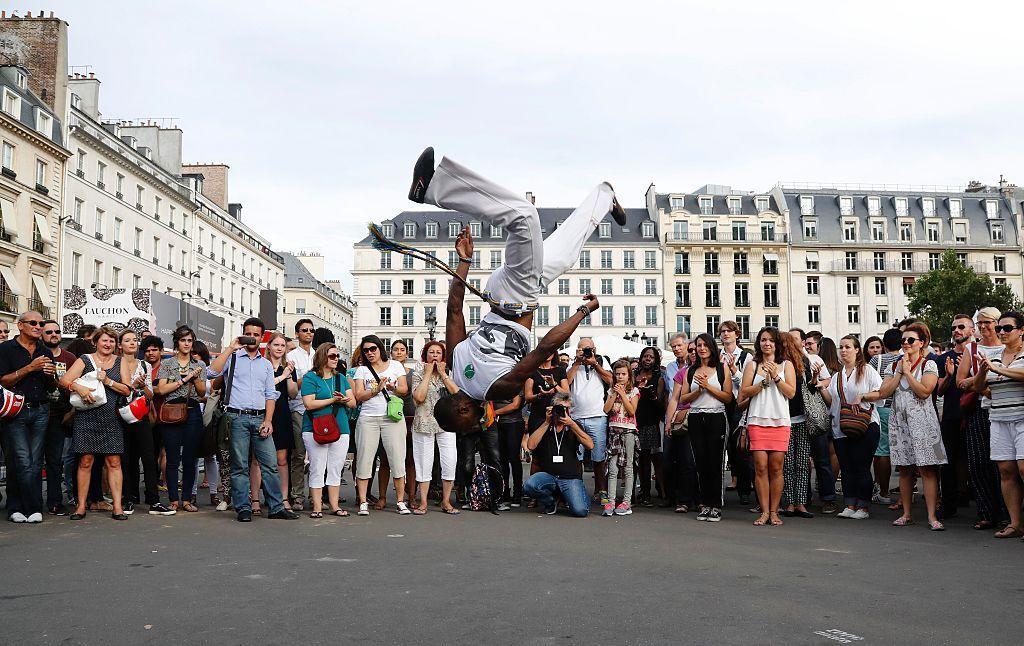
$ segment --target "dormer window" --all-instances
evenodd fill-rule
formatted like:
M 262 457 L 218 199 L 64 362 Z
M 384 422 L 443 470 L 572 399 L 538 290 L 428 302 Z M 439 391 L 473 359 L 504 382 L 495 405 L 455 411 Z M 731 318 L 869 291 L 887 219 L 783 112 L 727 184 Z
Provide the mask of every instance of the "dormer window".
M 728 197 L 728 205 L 729 213 L 733 215 L 739 215 L 741 212 L 741 197 Z
M 854 209 L 853 200 L 852 196 L 840 196 L 840 211 L 841 215 L 849 216 L 854 214 Z
M 448 234 L 449 238 L 457 238 L 461 231 L 462 227 L 461 223 L 457 222 L 449 222 L 448 227 Z
M 708 197 L 699 197 L 700 212 L 703 214 L 708 215 L 713 213 L 713 198 L 708 196 Z
M 768 196 L 759 196 L 755 198 L 755 202 L 756 208 L 759 213 L 768 211 L 770 208 L 770 202 Z
M 998 200 L 985 200 L 985 205 L 986 217 L 989 219 L 997 219 L 999 216 L 999 211 Z
M 407 239 L 415 237 L 416 233 L 416 227 L 415 223 L 409 222 L 403 223 L 403 237 Z
M 875 196 L 871 196 L 867 198 L 868 214 L 872 216 L 876 216 L 881 214 L 881 201 L 879 197 Z
M 669 201 L 670 205 L 670 209 L 675 210 L 680 210 L 684 208 L 684 197 L 671 197 Z
M 1004 243 L 1003 231 L 1002 223 L 992 223 L 990 226 L 991 238 L 992 242 L 997 243 Z
M 871 223 L 872 241 L 885 241 L 885 223 L 880 221 L 875 221 Z
M 27 78 L 24 72 L 18 71 L 16 73 L 16 83 L 19 88 L 23 89 L 27 89 Z
M 910 222 L 899 222 L 899 240 L 902 242 L 908 242 L 912 241 L 913 237 L 913 224 Z
M 3 111 L 15 118 L 20 118 L 20 97 L 11 91 L 5 88 L 3 94 Z
M 394 225 L 389 223 L 382 224 L 382 232 L 385 238 L 390 239 L 394 239 Z
M 922 198 L 922 209 L 924 217 L 935 217 L 935 203 L 934 198 Z
M 962 203 L 961 199 L 957 198 L 949 198 L 949 209 L 951 217 L 962 217 Z
M 953 224 L 954 243 L 959 244 L 966 244 L 968 239 L 967 222 L 957 222 Z
M 897 217 L 904 217 L 908 215 L 908 199 L 905 197 L 897 197 L 894 201 L 896 212 Z
M 52 118 L 40 108 L 36 108 L 36 129 L 45 136 L 50 137 L 52 133 Z
M 644 238 L 654 238 L 654 223 L 650 221 L 644 221 L 641 225 L 641 233 Z
M 803 235 L 805 240 L 817 240 L 817 221 L 813 219 L 809 219 L 807 220 L 803 220 Z
M 501 225 L 495 225 L 491 224 L 490 227 L 490 237 L 493 239 L 500 239 L 503 234 L 503 230 Z
M 426 238 L 431 239 L 436 239 L 438 234 L 438 225 L 436 222 L 428 221 L 425 225 L 425 234 Z
M 800 207 L 801 215 L 815 215 L 814 204 L 814 196 L 800 196 Z
M 843 224 L 843 240 L 847 242 L 852 242 L 857 240 L 857 225 L 856 221 L 845 221 Z
M 611 238 L 611 222 L 604 221 L 599 224 L 599 237 L 604 239 Z

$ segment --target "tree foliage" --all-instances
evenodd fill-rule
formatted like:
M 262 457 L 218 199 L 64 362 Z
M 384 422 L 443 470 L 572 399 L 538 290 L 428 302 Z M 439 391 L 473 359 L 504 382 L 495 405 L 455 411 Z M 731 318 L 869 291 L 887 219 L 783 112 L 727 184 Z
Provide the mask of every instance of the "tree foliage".
M 995 285 L 988 275 L 978 273 L 971 267 L 961 262 L 954 251 L 948 250 L 943 254 L 939 268 L 930 271 L 916 281 L 909 293 L 910 301 L 908 307 L 910 313 L 928 325 L 934 339 L 940 342 L 948 341 L 950 337 L 950 326 L 953 316 L 958 313 L 974 314 L 980 308 L 990 306 L 998 308 L 1001 312 L 1020 311 L 1022 304 L 1007 284 Z

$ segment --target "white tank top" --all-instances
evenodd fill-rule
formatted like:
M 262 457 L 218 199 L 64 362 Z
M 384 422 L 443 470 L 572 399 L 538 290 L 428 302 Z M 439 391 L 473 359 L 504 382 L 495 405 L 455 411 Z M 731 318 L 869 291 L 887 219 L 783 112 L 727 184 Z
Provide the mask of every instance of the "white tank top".
M 748 409 L 747 417 L 748 423 L 761 426 L 790 426 L 789 405 L 789 400 L 780 392 L 776 383 L 769 381 L 769 386 L 760 390 L 751 399 Z M 760 385 L 765 379 L 760 364 L 755 364 L 756 371 L 752 383 L 754 385 Z M 788 362 L 784 360 L 779 366 L 778 374 L 781 376 L 785 374 L 785 368 Z
M 453 379 L 460 389 L 474 399 L 482 401 L 487 400 L 487 392 L 492 384 L 507 373 L 530 351 L 530 330 L 515 322 L 508 320 L 490 311 L 483 319 L 478 327 L 462 342 L 455 346 L 453 353 Z
M 691 413 L 720 413 L 725 411 L 725 404 L 706 391 L 703 391 L 697 398 L 690 403 L 690 409 Z M 717 376 L 717 370 L 713 370 L 711 375 L 708 380 L 708 384 L 721 391 L 722 387 Z M 699 391 L 700 387 L 695 378 L 690 387 L 690 392 Z

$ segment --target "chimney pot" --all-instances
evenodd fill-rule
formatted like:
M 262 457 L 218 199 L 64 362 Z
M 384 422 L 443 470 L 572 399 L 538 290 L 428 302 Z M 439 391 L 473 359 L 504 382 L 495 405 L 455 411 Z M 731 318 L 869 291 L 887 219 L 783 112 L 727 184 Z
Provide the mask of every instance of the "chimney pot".
M 535 197 L 532 191 L 528 191 L 527 193 L 526 191 L 526 198 L 531 204 L 535 204 Z

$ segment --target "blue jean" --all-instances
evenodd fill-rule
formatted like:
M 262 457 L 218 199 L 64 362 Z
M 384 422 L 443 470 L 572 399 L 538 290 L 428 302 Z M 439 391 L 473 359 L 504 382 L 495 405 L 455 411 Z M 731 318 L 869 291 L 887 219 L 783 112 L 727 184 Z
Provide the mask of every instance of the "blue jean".
M 264 417 L 260 416 L 226 413 L 230 425 L 231 463 L 231 489 L 232 503 L 236 511 L 251 510 L 249 467 L 250 450 L 259 464 L 262 477 L 262 486 L 271 514 L 281 511 L 284 507 L 281 495 L 276 453 L 272 435 L 260 438 L 259 429 Z
M 837 438 L 833 440 L 843 477 L 843 492 L 846 505 L 865 509 L 870 506 L 873 488 L 873 479 L 871 473 L 871 467 L 876 449 L 879 442 L 880 430 L 878 424 L 872 423 L 863 437 L 857 438 L 847 437 Z
M 831 437 L 831 432 L 811 438 L 811 453 L 815 470 L 818 495 L 822 502 L 828 502 L 835 501 L 836 496 L 835 489 L 835 476 L 833 472 L 830 457 L 829 445 Z
M 44 443 L 49 417 L 49 406 L 40 406 L 35 408 L 25 409 L 7 423 L 3 431 L 4 448 L 7 466 L 7 510 L 8 516 L 19 511 L 26 516 L 43 511 L 42 472 L 44 457 Z
M 62 489 L 63 479 L 64 450 L 67 438 L 64 433 L 60 418 L 49 420 L 44 443 L 44 447 L 46 470 L 46 505 L 48 509 L 56 506 L 60 506 L 63 502 L 63 493 Z
M 191 500 L 192 489 L 197 475 L 197 455 L 203 433 L 202 417 L 198 407 L 190 407 L 185 422 L 180 424 L 160 424 L 166 450 L 166 481 L 169 499 L 171 503 Z M 178 487 L 178 465 L 182 466 L 182 478 L 180 491 Z M 136 481 L 135 486 L 137 491 L 138 484 Z
M 594 448 L 590 450 L 592 462 L 604 462 L 606 458 L 606 451 L 608 424 L 608 418 L 604 416 L 598 417 L 590 417 L 575 420 L 594 442 Z M 582 444 L 579 449 L 578 454 L 580 461 L 584 458 L 585 450 Z
M 524 485 L 524 494 L 536 500 L 546 509 L 550 509 L 555 505 L 554 494 L 557 489 L 568 506 L 571 515 L 577 517 L 585 517 L 589 514 L 590 502 L 582 479 L 578 478 L 571 479 L 559 478 L 544 472 L 538 472 L 531 476 Z

